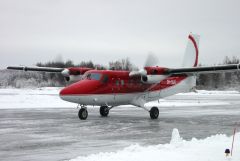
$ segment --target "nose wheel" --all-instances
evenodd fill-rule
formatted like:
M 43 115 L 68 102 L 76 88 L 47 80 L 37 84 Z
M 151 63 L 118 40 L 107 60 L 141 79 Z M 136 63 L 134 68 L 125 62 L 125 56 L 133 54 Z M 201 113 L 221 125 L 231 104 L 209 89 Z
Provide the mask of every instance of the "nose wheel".
M 101 106 L 100 108 L 100 112 L 99 110 L 101 116 L 103 117 L 107 117 L 109 113 L 109 109 L 108 106 Z
M 86 120 L 88 116 L 88 112 L 86 108 L 81 108 L 78 113 L 78 115 L 79 119 L 84 120 Z
M 159 111 L 157 107 L 152 107 L 150 111 L 149 111 L 151 119 L 157 119 L 159 115 Z

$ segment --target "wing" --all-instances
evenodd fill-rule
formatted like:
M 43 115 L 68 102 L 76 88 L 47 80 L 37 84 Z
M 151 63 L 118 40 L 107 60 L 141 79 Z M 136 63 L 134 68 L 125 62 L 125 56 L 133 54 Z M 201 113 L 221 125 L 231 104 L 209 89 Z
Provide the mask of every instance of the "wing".
M 34 67 L 16 66 L 8 66 L 7 69 L 12 70 L 32 71 L 48 72 L 53 73 L 59 73 L 63 76 L 64 76 L 66 81 L 75 82 L 76 82 L 82 79 L 82 75 L 86 72 L 90 70 L 92 70 L 92 68 L 80 67 L 75 67 L 63 68 L 45 67 Z
M 184 68 L 176 68 L 170 69 L 172 68 L 165 70 L 163 74 L 165 75 L 174 74 L 187 74 L 204 73 L 213 73 L 222 72 L 235 71 L 240 69 L 240 64 L 233 64 L 229 65 L 214 66 L 204 67 L 200 67 Z
M 8 66 L 7 69 L 16 70 L 31 71 L 39 71 L 48 72 L 57 73 L 61 73 L 64 69 L 65 68 L 61 68 L 45 67 L 33 67 L 17 66 Z

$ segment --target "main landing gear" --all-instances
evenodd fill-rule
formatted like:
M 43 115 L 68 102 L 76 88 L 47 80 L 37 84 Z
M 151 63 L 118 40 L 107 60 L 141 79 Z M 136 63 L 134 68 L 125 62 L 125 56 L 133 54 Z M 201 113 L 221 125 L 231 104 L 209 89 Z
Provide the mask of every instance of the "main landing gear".
M 78 113 L 78 115 L 79 119 L 84 120 L 86 120 L 88 116 L 88 112 L 86 107 L 82 106 Z M 152 119 L 157 119 L 159 115 L 159 111 L 157 107 L 152 107 L 149 112 L 151 120 Z M 107 117 L 109 113 L 109 112 L 112 107 L 109 108 L 108 106 L 101 106 L 99 111 L 101 116 L 103 117 Z
M 159 115 L 159 111 L 157 107 L 152 107 L 150 111 L 149 111 L 151 119 L 157 119 Z
M 103 117 L 107 117 L 109 113 L 109 107 L 107 106 L 101 106 L 99 111 L 101 116 Z
M 86 107 L 82 106 L 79 111 L 78 114 L 79 119 L 82 120 L 86 120 L 88 116 L 88 112 Z M 101 116 L 103 117 L 107 117 L 109 113 L 109 112 L 112 107 L 109 108 L 108 106 L 101 106 L 99 111 Z

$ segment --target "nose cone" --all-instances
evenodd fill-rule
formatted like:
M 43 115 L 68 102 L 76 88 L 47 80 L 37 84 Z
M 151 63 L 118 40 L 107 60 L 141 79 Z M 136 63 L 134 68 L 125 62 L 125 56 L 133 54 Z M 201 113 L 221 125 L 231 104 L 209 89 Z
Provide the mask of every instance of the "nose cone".
M 101 84 L 99 81 L 89 80 L 84 80 L 80 81 L 62 89 L 59 94 L 61 99 L 65 101 L 72 102 L 72 103 L 85 104 L 91 104 L 91 100 L 89 103 L 89 96 L 91 96 L 93 94 L 99 94 L 99 92 Z
M 73 90 L 72 92 L 73 89 L 69 87 L 71 86 L 68 87 L 66 87 L 61 90 L 59 94 L 60 96 L 64 96 L 73 94 Z
M 59 95 L 61 99 L 69 102 L 72 102 L 70 98 L 68 97 L 72 94 L 71 89 L 72 88 L 66 87 L 64 88 L 60 91 Z
M 66 87 L 60 91 L 60 96 L 79 95 L 86 94 L 94 94 L 96 92 L 98 85 L 99 87 L 99 82 L 95 81 L 81 81 L 76 83 L 75 83 L 67 87 Z
M 66 101 L 75 103 L 79 103 L 80 99 L 80 97 L 85 97 L 89 95 L 98 93 L 98 88 L 100 84 L 98 81 L 89 80 L 82 80 L 84 81 L 80 81 L 62 89 L 59 94 L 61 99 Z M 85 100 L 81 100 L 82 103 Z

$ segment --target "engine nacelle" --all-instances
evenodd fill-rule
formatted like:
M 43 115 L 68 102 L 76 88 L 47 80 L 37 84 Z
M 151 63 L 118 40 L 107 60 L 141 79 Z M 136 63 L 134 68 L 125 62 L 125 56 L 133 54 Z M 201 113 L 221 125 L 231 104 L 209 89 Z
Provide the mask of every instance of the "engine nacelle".
M 141 76 L 141 81 L 144 83 L 149 84 L 153 84 L 158 83 L 165 79 L 167 76 L 165 75 L 147 75 L 145 76 Z
M 92 68 L 78 67 L 71 67 L 66 69 L 69 70 L 69 75 L 82 75 L 86 72 L 90 70 L 94 70 Z
M 82 75 L 71 75 L 67 77 L 65 77 L 65 80 L 68 82 L 72 82 L 70 83 L 80 81 L 82 79 Z
M 156 66 L 158 67 L 146 67 L 144 68 L 147 74 L 148 75 L 143 75 L 141 76 L 141 80 L 143 83 L 152 84 L 158 83 L 165 79 L 168 76 L 164 74 L 168 69 L 169 68 L 160 67 Z
M 144 68 L 147 73 L 147 75 L 164 75 L 165 72 L 168 71 L 168 68 L 162 67 L 155 66 L 157 67 L 146 67 Z
M 82 79 L 82 75 L 86 72 L 90 70 L 92 70 L 92 68 L 78 67 L 69 67 L 71 68 L 67 68 L 65 69 L 61 72 L 67 82 L 72 82 L 70 83 L 80 81 Z

